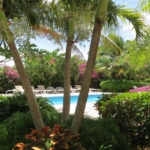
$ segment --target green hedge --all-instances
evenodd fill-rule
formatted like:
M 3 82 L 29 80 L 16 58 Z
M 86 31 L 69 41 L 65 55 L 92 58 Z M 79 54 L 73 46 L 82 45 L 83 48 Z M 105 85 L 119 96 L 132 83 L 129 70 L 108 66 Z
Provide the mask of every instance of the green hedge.
M 148 145 L 150 145 L 150 93 L 146 92 L 142 92 L 144 93 L 133 93 L 115 94 L 105 95 L 104 98 L 100 99 L 98 102 L 98 106 L 99 114 L 104 118 L 109 118 L 114 120 L 115 122 L 119 127 L 122 133 L 124 133 L 126 137 L 130 140 L 130 144 L 134 147 L 136 147 L 139 145 L 143 146 Z
M 144 82 L 140 82 L 132 80 L 105 80 L 107 81 L 102 81 L 100 84 L 100 86 L 102 90 L 102 91 L 113 92 L 126 92 L 133 88 L 133 86 L 135 86 L 139 87 L 144 85 L 148 85 L 150 83 Z

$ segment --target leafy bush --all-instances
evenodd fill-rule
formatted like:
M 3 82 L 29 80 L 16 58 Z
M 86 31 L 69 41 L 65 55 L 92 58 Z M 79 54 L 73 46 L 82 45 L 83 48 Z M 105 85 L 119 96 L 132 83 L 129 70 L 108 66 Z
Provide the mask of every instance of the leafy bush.
M 42 115 L 43 120 L 46 126 L 51 126 L 52 128 L 55 124 L 59 124 L 61 121 L 61 114 L 57 112 L 57 110 L 53 107 L 49 101 L 49 100 L 48 98 L 38 97 L 37 100 L 38 104 L 40 108 L 40 111 Z
M 25 113 L 29 111 L 29 108 L 27 100 L 25 95 L 23 94 L 18 93 L 11 96 L 6 97 L 4 96 L 0 96 L 0 121 L 2 121 L 9 117 L 14 113 L 19 112 L 25 112 Z M 51 104 L 48 99 L 49 98 L 37 97 L 37 102 L 39 106 L 39 110 L 40 108 L 42 115 L 43 113 L 43 119 L 44 119 L 46 123 L 51 123 L 51 118 L 52 120 L 54 119 L 55 121 L 58 120 L 58 112 L 56 110 Z M 47 116 L 50 120 L 49 121 L 45 120 L 47 119 Z M 54 123 L 52 124 L 54 125 L 56 123 L 58 123 L 56 122 Z M 48 115 L 49 115 L 51 116 L 48 117 Z
M 53 129 L 52 131 L 49 126 L 46 126 L 40 131 L 32 129 L 30 130 L 32 130 L 31 134 L 26 134 L 25 137 L 28 140 L 30 140 L 30 143 L 26 144 L 22 143 L 17 143 L 13 149 L 14 150 L 19 150 L 36 149 L 43 150 L 41 149 L 48 150 L 85 150 L 85 147 L 84 149 L 79 141 L 80 137 L 81 136 L 77 133 L 75 133 L 68 129 L 64 129 L 59 125 L 56 124 Z
M 0 126 L 4 127 L 2 128 L 4 129 L 0 131 L 2 132 L 0 135 L 0 139 L 3 138 L 2 142 L 1 140 L 0 143 L 0 147 L 4 146 L 3 147 L 3 149 L 4 149 L 8 150 L 12 148 L 16 142 L 21 141 L 25 141 L 24 139 L 24 135 L 30 131 L 29 129 L 34 127 L 34 126 L 31 115 L 28 111 L 28 113 L 15 112 L 17 113 L 12 114 L 12 116 L 11 116 L 3 121 L 4 122 L 1 122 Z M 4 137 L 5 134 L 5 139 Z
M 105 80 L 107 81 L 102 81 L 100 84 L 100 86 L 103 91 L 114 92 L 126 92 L 133 88 L 133 86 L 138 86 L 136 87 L 142 86 L 148 84 L 144 82 L 139 82 L 132 80 Z
M 0 126 L 1 127 L 0 134 L 0 149 L 6 150 L 11 149 L 14 145 L 16 143 L 19 141 L 27 141 L 24 139 L 24 135 L 29 132 L 30 132 L 30 128 L 34 128 L 34 126 L 31 115 L 29 111 L 28 104 L 25 95 L 18 94 L 10 97 L 0 96 L 0 121 L 1 119 Z M 60 116 L 54 107 L 50 104 L 48 99 L 46 98 L 38 97 L 37 100 L 39 106 L 45 125 L 48 125 L 53 127 L 54 125 L 55 124 L 60 122 Z
M 112 119 L 94 119 L 87 116 L 83 118 L 82 121 L 79 133 L 80 133 L 81 141 L 82 145 L 88 150 L 95 150 L 102 149 L 103 146 L 103 149 L 114 150 L 130 150 L 130 145 L 129 147 L 128 141 L 123 134 L 120 133 L 120 129 L 117 126 L 113 121 Z M 70 127 L 72 122 L 73 117 L 72 114 L 66 124 L 63 124 L 64 127 Z
M 122 133 L 124 133 L 129 140 L 131 145 L 134 147 L 137 147 L 138 145 L 142 146 L 149 145 L 150 143 L 150 93 L 146 92 L 142 92 L 144 93 L 127 93 L 115 95 L 108 95 L 111 96 L 108 100 L 103 100 L 103 98 L 98 101 L 99 108 L 99 114 L 101 114 L 103 118 L 109 118 L 114 120 L 115 122 L 119 127 Z
M 27 101 L 25 95 L 17 94 L 16 95 L 7 97 L 3 96 L 0 97 L 0 121 L 4 120 L 8 117 L 12 115 L 13 113 L 18 112 L 27 112 L 29 109 Z
M 130 150 L 130 148 L 128 144 L 128 142 L 124 135 L 120 133 L 120 131 L 116 124 L 110 119 L 104 119 L 92 120 L 88 118 L 85 118 L 82 123 L 81 128 L 81 138 L 83 146 L 90 150 L 98 150 L 98 149 L 101 145 L 108 146 L 112 146 L 108 149 L 111 150 Z
M 0 121 L 4 120 L 4 119 L 10 115 L 9 110 L 10 107 L 9 102 L 7 98 L 7 97 L 0 95 Z

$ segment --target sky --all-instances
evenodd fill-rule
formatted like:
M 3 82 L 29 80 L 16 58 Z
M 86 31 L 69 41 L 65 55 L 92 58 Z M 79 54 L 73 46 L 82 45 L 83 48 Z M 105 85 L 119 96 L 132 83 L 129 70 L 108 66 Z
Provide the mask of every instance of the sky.
M 53 41 L 49 41 L 45 39 L 43 39 L 37 38 L 36 40 L 32 39 L 31 42 L 36 44 L 39 49 L 44 49 L 50 51 L 52 51 L 58 48 L 60 48 L 60 46 L 56 45 Z M 119 32 L 118 30 L 118 34 L 120 34 L 124 39 L 125 40 L 130 39 L 128 40 L 133 40 L 135 37 L 135 33 L 133 29 L 132 31 L 132 26 L 128 24 L 128 25 L 123 24 L 120 26 L 122 26 L 120 30 Z M 127 6 L 127 8 L 133 8 L 137 9 L 138 4 L 139 0 L 112 0 L 117 4 L 121 4 L 121 5 L 123 4 Z M 85 41 L 84 46 L 79 46 L 81 45 L 77 44 L 78 48 L 80 49 L 83 54 L 86 60 L 88 56 L 89 46 L 90 48 L 90 42 L 86 42 Z M 63 52 L 65 52 L 66 45 L 64 42 L 63 48 Z M 7 65 L 11 65 L 12 67 L 13 63 L 14 62 L 10 62 L 8 63 L 7 64 Z M 1 57 L 0 59 L 1 61 Z

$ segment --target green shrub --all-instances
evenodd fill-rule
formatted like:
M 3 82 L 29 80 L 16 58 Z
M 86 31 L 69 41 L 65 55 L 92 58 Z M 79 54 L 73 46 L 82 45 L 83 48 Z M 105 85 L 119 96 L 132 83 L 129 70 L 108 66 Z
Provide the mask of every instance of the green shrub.
M 9 110 L 10 106 L 9 101 L 7 98 L 8 97 L 2 96 L 0 94 L 0 122 L 9 116 L 10 116 L 10 111 Z
M 146 81 L 144 82 L 150 83 L 150 78 L 147 78 L 143 80 Z
M 61 120 L 61 114 L 57 112 L 57 110 L 53 107 L 49 101 L 49 100 L 48 98 L 38 97 L 37 100 L 38 103 L 40 108 L 40 111 L 42 115 L 43 120 L 46 126 L 48 126 L 52 127 L 56 124 L 59 124 Z
M 128 142 L 124 135 L 120 133 L 120 131 L 116 124 L 111 120 L 109 119 L 103 119 L 93 120 L 89 118 L 85 118 L 82 123 L 80 132 L 81 134 L 81 139 L 83 146 L 89 150 L 98 150 L 101 145 L 107 146 L 111 146 L 111 147 L 107 149 L 111 150 L 130 150 L 130 148 L 128 144 Z
M 108 150 L 130 150 L 130 145 L 129 147 L 128 141 L 123 134 L 121 134 L 119 129 L 112 119 L 96 119 L 90 118 L 86 116 L 82 120 L 80 131 L 79 131 L 81 139 L 81 142 L 83 146 L 84 147 L 88 150 L 98 150 L 103 148 L 101 147 L 105 148 L 108 147 Z M 66 124 L 63 124 L 64 127 L 70 127 L 72 122 L 73 117 L 71 114 L 70 118 Z
M 32 119 L 29 109 L 27 101 L 25 95 L 22 95 L 18 94 L 11 97 L 0 96 L 0 121 L 1 119 L 0 126 L 1 127 L 0 134 L 0 149 L 6 150 L 10 150 L 14 145 L 16 143 L 19 141 L 23 141 L 25 140 L 24 137 L 25 134 L 30 132 L 30 128 L 34 128 L 33 120 Z M 53 124 L 59 123 L 61 119 L 60 120 L 60 115 L 56 110 L 49 102 L 47 98 L 38 97 L 37 100 L 45 125 L 48 125 L 52 127 L 55 125 Z
M 146 92 L 142 92 L 144 93 L 127 93 L 115 95 L 109 95 L 112 97 L 108 97 L 111 99 L 105 100 L 102 99 L 98 101 L 99 109 L 99 114 L 101 114 L 103 118 L 109 118 L 114 120 L 115 122 L 119 127 L 122 133 L 124 133 L 129 140 L 131 145 L 134 147 L 136 147 L 139 145 L 143 146 L 148 145 L 150 144 L 150 93 Z
M 132 80 L 105 80 L 107 81 L 102 81 L 100 84 L 100 86 L 102 90 L 102 91 L 113 92 L 126 92 L 133 88 L 133 86 L 137 86 L 137 87 L 145 85 L 146 85 L 148 84 L 144 82 L 140 82 Z
M 2 121 L 6 119 L 12 115 L 13 113 L 20 112 L 25 112 L 25 113 L 29 111 L 29 108 L 27 100 L 25 95 L 24 94 L 20 94 L 18 93 L 12 96 L 4 97 L 6 96 L 0 96 L 0 121 Z M 49 101 L 48 98 L 38 97 L 37 98 L 37 102 L 39 106 L 39 109 L 42 111 L 44 119 L 45 118 L 47 118 L 47 115 L 51 114 L 52 115 L 51 118 L 53 118 L 57 116 L 58 116 L 58 112 L 56 110 Z M 46 119 L 45 120 L 47 123 Z M 53 125 L 55 124 L 54 122 Z M 53 116 L 52 114 L 53 112 Z
M 7 148 L 9 144 L 9 149 L 6 150 L 8 150 L 12 148 L 15 144 L 15 143 L 22 142 L 26 142 L 25 138 L 24 140 L 24 135 L 28 133 L 29 133 L 31 128 L 34 129 L 34 126 L 31 115 L 28 110 L 28 112 L 27 113 L 19 112 L 17 112 L 12 115 L 3 121 L 0 125 L 0 127 L 3 127 L 1 131 L 0 132 L 0 139 L 4 139 L 2 140 L 0 140 L 0 148 L 3 145 L 5 145 Z M 60 122 L 59 114 L 58 113 L 54 113 L 54 111 L 50 110 L 48 110 L 42 109 L 41 112 L 45 125 L 48 125 L 52 127 L 54 126 L 55 122 L 58 123 Z
M 3 145 L 5 145 L 5 148 L 9 148 L 7 150 L 13 149 L 12 148 L 16 142 L 21 141 L 25 141 L 24 139 L 24 135 L 30 131 L 30 128 L 34 128 L 34 127 L 31 115 L 28 113 L 30 112 L 26 113 L 16 112 L 18 113 L 14 113 L 14 114 L 3 121 L 0 126 L 3 126 L 3 132 L 8 134 L 3 141 L 0 141 L 0 148 Z M 1 134 L 0 133 L 0 139 L 4 137 Z
M 13 95 L 15 96 L 7 96 L 9 97 L 1 96 L 0 99 L 0 121 L 6 120 L 5 119 L 13 114 L 13 113 L 18 112 L 27 112 L 29 109 L 27 101 L 25 95 L 17 94 Z
M 7 131 L 4 125 L 0 125 L 0 149 L 3 150 L 10 150 L 11 147 L 9 147 L 9 143 L 5 142 L 7 141 L 9 136 Z

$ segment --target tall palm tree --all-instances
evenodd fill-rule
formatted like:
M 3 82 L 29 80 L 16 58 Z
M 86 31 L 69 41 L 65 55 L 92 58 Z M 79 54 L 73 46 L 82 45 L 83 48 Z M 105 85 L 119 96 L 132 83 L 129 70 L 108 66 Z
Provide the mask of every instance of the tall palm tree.
M 17 69 L 21 80 L 21 82 L 25 91 L 25 95 L 26 95 L 31 113 L 35 127 L 35 128 L 39 130 L 44 127 L 43 119 L 39 110 L 35 96 L 32 91 L 30 83 L 25 70 L 19 54 L 14 40 L 14 36 L 8 25 L 8 20 L 12 19 L 17 13 L 21 16 L 23 14 L 27 16 L 27 18 L 31 18 L 27 21 L 29 21 L 29 23 L 33 23 L 34 21 L 37 23 L 33 11 L 32 13 L 33 8 L 30 6 L 34 6 L 39 2 L 38 0 L 33 2 L 34 3 L 27 1 L 17 1 L 13 2 L 9 0 L 4 0 L 6 1 L 0 0 L 0 35 L 1 35 L 3 40 L 6 41 L 10 50 L 10 52 L 13 58 Z M 17 5 L 15 4 L 17 3 L 20 5 Z M 19 8 L 18 6 L 19 6 L 21 7 Z M 28 11 L 27 9 L 28 7 Z M 31 7 L 31 11 L 30 9 Z M 25 10 L 26 8 L 26 12 Z
M 67 0 L 66 0 L 64 1 L 60 1 L 60 3 L 59 4 L 63 6 L 64 9 L 62 10 L 66 11 L 67 15 L 62 17 L 61 19 L 64 26 L 62 27 L 65 29 L 64 31 L 67 36 L 66 45 L 65 62 L 64 71 L 65 69 L 64 76 L 64 94 L 63 107 L 62 120 L 64 121 L 68 120 L 69 116 L 70 106 L 70 71 L 71 57 L 71 53 L 73 49 L 77 51 L 78 51 L 78 48 L 74 45 L 78 40 L 79 37 L 79 39 L 88 38 L 88 36 L 85 36 L 85 32 L 86 34 L 88 30 L 84 30 L 86 29 L 80 26 L 83 29 L 81 33 L 79 30 L 79 24 L 81 24 L 81 21 L 80 16 L 83 16 L 78 12 L 83 13 L 83 9 L 81 12 L 80 7 L 84 8 L 83 7 L 83 3 L 85 6 L 87 2 L 88 4 L 88 1 Z M 76 35 L 77 38 L 75 39 L 74 39 Z M 83 21 L 82 19 L 82 23 L 83 25 Z M 77 24 L 78 21 L 78 26 Z M 84 37 L 83 35 L 84 33 Z
M 137 34 L 138 35 L 142 35 L 141 28 L 143 25 L 143 21 L 142 23 L 141 17 L 137 12 L 131 11 L 130 10 L 116 7 L 115 3 L 114 3 L 110 0 L 99 0 L 98 3 L 95 16 L 93 33 L 91 42 L 90 47 L 89 55 L 87 63 L 83 81 L 82 88 L 79 96 L 78 101 L 76 108 L 75 114 L 72 122 L 71 129 L 74 131 L 78 132 L 80 127 L 81 122 L 83 115 L 85 107 L 88 94 L 91 81 L 92 74 L 95 63 L 99 42 L 100 37 L 103 24 L 107 22 L 108 21 L 109 26 L 112 23 L 117 23 L 117 17 L 115 16 L 121 16 L 127 19 L 132 23 Z M 106 16 L 107 14 L 107 20 L 106 19 L 105 21 Z M 109 2 L 109 6 L 108 4 Z
M 62 120 L 64 121 L 68 120 L 69 116 L 70 108 L 70 70 L 71 66 L 70 68 L 71 56 L 71 51 L 73 47 L 74 41 L 73 42 L 74 38 L 74 18 L 73 20 L 70 16 L 69 18 L 68 25 L 68 34 L 67 43 L 65 57 L 65 64 L 64 71 L 65 69 L 64 76 L 64 94 L 63 107 Z M 70 7 L 72 9 L 70 9 L 72 17 L 74 14 L 73 14 L 74 12 L 75 2 L 74 0 L 70 0 Z

